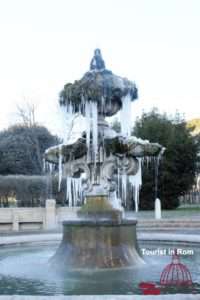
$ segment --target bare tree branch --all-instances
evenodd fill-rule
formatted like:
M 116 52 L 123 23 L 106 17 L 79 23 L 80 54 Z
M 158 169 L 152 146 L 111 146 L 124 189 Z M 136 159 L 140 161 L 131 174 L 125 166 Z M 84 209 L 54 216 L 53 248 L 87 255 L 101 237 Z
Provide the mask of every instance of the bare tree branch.
M 21 122 L 26 126 L 30 127 L 34 127 L 36 125 L 36 121 L 35 116 L 36 107 L 33 103 L 27 102 L 23 106 L 17 105 L 17 113 L 19 117 Z

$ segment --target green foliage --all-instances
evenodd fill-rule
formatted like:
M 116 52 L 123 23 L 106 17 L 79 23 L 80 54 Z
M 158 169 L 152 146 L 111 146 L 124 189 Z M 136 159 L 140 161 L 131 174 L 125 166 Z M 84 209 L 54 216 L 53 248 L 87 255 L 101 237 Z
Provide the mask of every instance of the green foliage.
M 43 165 L 42 161 L 44 152 L 47 148 L 58 143 L 58 138 L 52 135 L 45 127 L 41 126 L 34 126 L 30 127 L 22 125 L 15 125 L 1 132 L 0 133 L 0 174 L 5 175 L 16 174 L 31 175 L 35 174 L 36 175 L 42 174 Z
M 57 204 L 62 205 L 66 205 L 65 195 L 66 187 L 66 180 L 63 179 L 60 192 L 58 189 L 58 178 L 55 176 L 52 177 L 48 176 L 38 176 L 10 175 L 8 176 L 0 176 L 0 207 L 6 207 L 14 205 L 21 207 L 28 207 L 45 206 L 45 199 L 51 198 L 55 199 Z
M 191 134 L 191 130 L 187 127 L 185 122 L 180 115 L 176 114 L 174 118 L 170 118 L 165 114 L 161 114 L 154 108 L 150 113 L 143 113 L 142 117 L 136 121 L 136 124 L 134 130 L 134 135 L 141 138 L 150 140 L 152 142 L 157 142 L 167 148 L 160 164 L 158 182 L 158 196 L 162 202 L 162 207 L 165 209 L 171 209 L 177 207 L 179 204 L 178 198 L 190 189 L 194 182 L 198 158 L 199 143 L 197 141 Z M 141 191 L 141 199 L 140 204 L 142 209 L 151 209 L 154 207 L 155 193 L 155 186 L 154 182 L 155 178 L 155 169 L 153 165 L 148 166 L 150 167 L 143 167 L 143 185 Z
M 43 205 L 44 203 L 46 188 L 46 184 L 45 177 L 37 176 L 25 176 L 21 175 L 15 176 L 11 175 L 9 176 L 0 176 L 0 200 L 1 206 L 9 206 L 10 204 L 9 202 L 10 198 L 13 199 L 17 200 L 17 204 L 16 202 L 15 205 L 20 206 L 28 206 L 26 207 L 33 206 L 31 207 Z

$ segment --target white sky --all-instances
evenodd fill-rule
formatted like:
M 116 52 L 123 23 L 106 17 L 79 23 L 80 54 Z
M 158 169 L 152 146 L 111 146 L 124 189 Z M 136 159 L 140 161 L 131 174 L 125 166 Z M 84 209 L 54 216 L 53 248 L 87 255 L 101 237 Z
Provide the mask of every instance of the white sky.
M 51 130 L 56 132 L 58 117 L 55 107 L 58 100 L 58 95 L 64 84 L 79 79 L 88 68 L 95 47 L 101 48 L 107 68 L 112 70 L 116 74 L 135 81 L 139 89 L 139 100 L 134 104 L 135 116 L 143 110 L 147 111 L 154 106 L 169 113 L 174 113 L 177 108 L 188 119 L 200 116 L 200 0 L 194 0 L 39 0 L 0 0 L 0 99 L 1 103 L 0 116 L 0 129 L 4 128 L 15 121 L 16 104 L 24 103 L 24 98 L 37 104 L 37 119 Z

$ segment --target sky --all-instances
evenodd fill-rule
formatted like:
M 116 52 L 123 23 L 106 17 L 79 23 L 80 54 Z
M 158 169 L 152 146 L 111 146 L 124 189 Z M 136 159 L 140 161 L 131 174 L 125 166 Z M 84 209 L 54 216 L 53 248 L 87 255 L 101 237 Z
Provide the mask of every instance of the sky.
M 176 110 L 185 115 L 185 119 L 200 118 L 200 0 L 194 0 L 0 0 L 0 130 L 14 124 L 17 119 L 17 106 L 24 106 L 26 102 L 34 103 L 36 108 L 36 120 L 50 129 L 54 133 L 58 131 L 59 116 L 57 108 L 59 93 L 65 84 L 81 78 L 88 69 L 95 48 L 100 48 L 107 67 L 116 74 L 136 82 L 139 90 L 139 98 L 133 105 L 134 118 L 144 111 L 149 111 L 152 107 L 156 107 L 162 112 L 174 114 Z

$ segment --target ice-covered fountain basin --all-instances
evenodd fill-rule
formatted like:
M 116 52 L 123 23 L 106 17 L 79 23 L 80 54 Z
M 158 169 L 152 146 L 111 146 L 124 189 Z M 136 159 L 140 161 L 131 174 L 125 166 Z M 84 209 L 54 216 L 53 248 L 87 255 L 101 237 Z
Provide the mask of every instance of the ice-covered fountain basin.
M 123 268 L 112 270 L 106 270 L 96 271 L 89 269 L 73 272 L 67 272 L 63 275 L 57 273 L 49 268 L 49 260 L 53 255 L 58 246 L 61 235 L 42 234 L 36 236 L 26 235 L 26 239 L 22 236 L 12 237 L 13 242 L 17 242 L 38 239 L 48 240 L 48 242 L 26 243 L 18 245 L 1 246 L 0 251 L 0 294 L 20 294 L 45 295 L 64 294 L 68 295 L 89 294 L 127 294 L 142 293 L 138 288 L 139 281 L 152 281 L 159 282 L 161 272 L 166 265 L 171 261 L 171 257 L 167 255 L 144 255 L 146 264 L 140 267 L 128 268 Z M 198 283 L 200 278 L 200 270 L 198 262 L 200 257 L 200 250 L 197 244 L 181 242 L 172 242 L 173 238 L 176 240 L 181 239 L 181 235 L 172 235 L 168 236 L 162 233 L 163 238 L 168 238 L 168 242 L 153 242 L 149 241 L 145 242 L 140 240 L 139 245 L 141 249 L 167 249 L 169 248 L 194 249 L 194 255 L 183 255 L 181 258 L 182 263 L 186 264 L 190 270 L 194 282 Z M 139 238 L 147 239 L 156 238 L 156 234 L 139 234 Z M 181 293 L 187 293 L 192 291 L 181 289 Z M 195 289 L 199 291 L 199 286 L 195 283 Z M 196 236 L 187 235 L 191 240 Z M 187 236 L 182 237 L 182 241 L 187 240 Z M 58 241 L 50 242 L 50 240 L 57 238 Z M 11 237 L 7 237 L 7 241 L 11 241 Z M 157 237 L 160 238 L 159 234 Z

